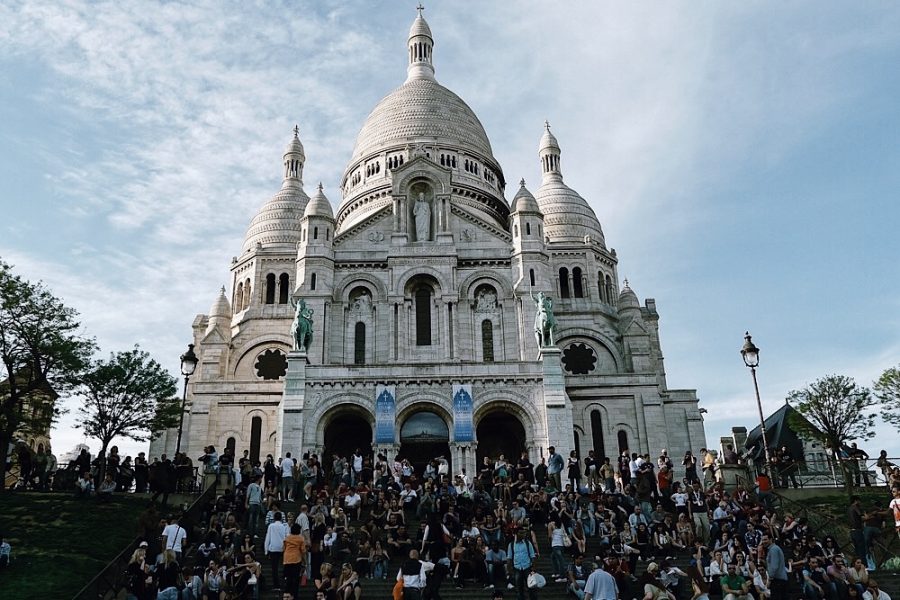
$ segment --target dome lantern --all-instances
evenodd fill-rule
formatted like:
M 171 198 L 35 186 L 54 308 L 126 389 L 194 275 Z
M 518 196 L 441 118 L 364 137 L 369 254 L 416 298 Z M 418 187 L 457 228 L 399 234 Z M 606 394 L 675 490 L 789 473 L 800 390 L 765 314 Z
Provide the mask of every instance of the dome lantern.
M 414 79 L 434 79 L 434 69 L 432 58 L 434 42 L 430 28 L 422 14 L 424 7 L 420 3 L 417 8 L 418 14 L 410 29 L 408 39 L 408 47 L 409 61 L 407 81 Z

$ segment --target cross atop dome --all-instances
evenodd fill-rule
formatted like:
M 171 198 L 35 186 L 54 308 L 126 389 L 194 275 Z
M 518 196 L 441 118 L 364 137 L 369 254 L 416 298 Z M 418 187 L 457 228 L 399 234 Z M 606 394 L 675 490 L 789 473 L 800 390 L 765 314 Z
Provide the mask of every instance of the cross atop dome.
M 421 2 L 420 2 L 416 8 L 419 17 L 423 17 L 422 13 L 425 9 Z
M 295 124 L 294 128 L 293 129 L 294 137 L 295 139 L 299 139 L 299 125 Z

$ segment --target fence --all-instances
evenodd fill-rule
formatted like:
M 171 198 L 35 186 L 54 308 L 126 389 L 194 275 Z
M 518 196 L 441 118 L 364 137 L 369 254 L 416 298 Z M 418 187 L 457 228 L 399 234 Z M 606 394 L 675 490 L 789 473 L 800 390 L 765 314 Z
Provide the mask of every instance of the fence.
M 143 538 L 138 536 L 115 557 L 89 582 L 74 596 L 72 600 L 111 600 L 117 598 L 124 589 L 127 583 L 126 572 L 127 566 L 133 553 L 138 547 Z M 198 521 L 206 504 L 216 496 L 216 486 L 214 482 L 198 497 L 184 513 L 182 521 L 187 530 L 188 524 Z
M 844 459 L 838 460 L 825 458 L 821 460 L 807 460 L 798 463 L 794 466 L 771 473 L 771 477 L 775 487 L 816 488 L 838 488 L 845 487 L 845 476 L 851 487 L 870 486 L 889 486 L 888 470 L 882 467 L 892 468 L 900 462 L 900 458 L 888 458 L 883 461 L 874 459 L 859 460 L 853 459 Z M 761 465 L 749 465 L 754 473 Z

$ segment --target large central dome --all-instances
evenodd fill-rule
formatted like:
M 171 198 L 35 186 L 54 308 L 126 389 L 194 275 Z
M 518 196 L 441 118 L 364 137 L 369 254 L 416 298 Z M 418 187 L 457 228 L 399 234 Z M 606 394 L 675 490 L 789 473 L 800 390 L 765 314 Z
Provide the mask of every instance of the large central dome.
M 469 150 L 485 158 L 492 158 L 492 149 L 484 128 L 470 107 L 457 95 L 433 79 L 418 78 L 409 80 L 380 101 L 367 118 L 357 138 L 353 153 L 353 161 L 386 148 L 421 142 L 453 145 L 463 150 Z

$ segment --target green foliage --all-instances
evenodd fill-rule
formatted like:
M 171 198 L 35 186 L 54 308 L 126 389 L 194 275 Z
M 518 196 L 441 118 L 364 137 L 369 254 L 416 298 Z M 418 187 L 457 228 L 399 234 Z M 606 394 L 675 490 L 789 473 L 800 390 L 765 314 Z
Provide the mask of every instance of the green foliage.
M 177 425 L 181 407 L 180 401 L 174 397 L 177 391 L 176 380 L 146 352 L 135 346 L 133 350 L 111 354 L 109 360 L 95 360 L 79 382 L 78 391 L 83 401 L 78 410 L 80 417 L 79 425 L 87 436 L 101 440 L 103 453 L 112 438 L 123 436 L 139 441 L 147 441 L 152 432 Z
M 113 502 L 104 504 L 89 500 L 81 500 L 67 494 L 29 494 L 0 494 L 0 512 L 3 516 L 3 534 L 12 546 L 12 562 L 3 572 L 0 588 L 0 597 L 9 600 L 16 598 L 70 599 L 85 585 L 137 535 L 137 520 L 146 505 L 146 500 L 118 495 Z
M 859 386 L 852 378 L 838 375 L 831 375 L 819 379 L 802 390 L 795 390 L 789 393 L 788 400 L 803 418 L 792 418 L 790 424 L 791 428 L 804 438 L 821 441 L 824 447 L 837 452 L 851 440 L 867 440 L 874 437 L 875 413 L 871 411 L 877 406 L 878 402 L 867 388 Z
M 885 370 L 873 386 L 876 397 L 882 402 L 882 407 L 881 416 L 884 421 L 900 429 L 900 366 L 896 366 Z
M 71 390 L 88 363 L 96 347 L 94 341 L 81 335 L 77 311 L 66 306 L 39 282 L 32 283 L 13 273 L 11 266 L 0 260 L 0 465 L 5 461 L 8 444 L 16 433 L 26 434 L 32 431 L 46 431 L 60 411 L 55 401 L 58 396 Z

